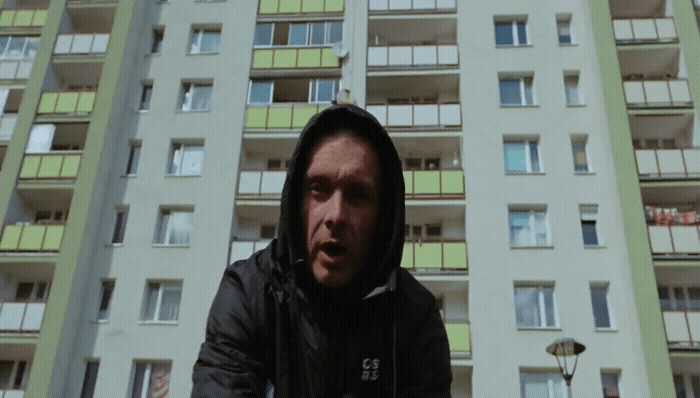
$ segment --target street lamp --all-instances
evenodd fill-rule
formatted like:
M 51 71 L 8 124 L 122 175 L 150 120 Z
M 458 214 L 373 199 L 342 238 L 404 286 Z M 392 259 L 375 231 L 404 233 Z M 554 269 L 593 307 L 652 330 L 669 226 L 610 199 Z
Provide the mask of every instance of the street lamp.
M 572 398 L 571 391 L 571 381 L 575 372 L 579 355 L 585 351 L 585 346 L 582 344 L 571 338 L 563 338 L 555 341 L 549 345 L 546 349 L 548 353 L 555 356 L 561 373 L 566 383 L 568 392 L 568 398 Z M 572 370 L 568 369 L 567 356 L 575 356 L 575 359 Z M 562 361 L 559 357 L 563 358 L 563 367 L 562 365 Z

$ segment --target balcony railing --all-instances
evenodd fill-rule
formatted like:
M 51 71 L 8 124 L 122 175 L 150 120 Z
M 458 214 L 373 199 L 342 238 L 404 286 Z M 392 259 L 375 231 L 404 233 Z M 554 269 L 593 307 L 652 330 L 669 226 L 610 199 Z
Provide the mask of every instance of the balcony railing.
M 248 259 L 252 254 L 259 250 L 265 249 L 270 242 L 270 240 L 236 240 L 231 242 L 230 255 L 230 262 L 231 264 L 238 260 Z
M 108 34 L 59 34 L 56 43 L 54 50 L 54 54 L 59 55 L 98 55 L 106 53 L 110 35 Z
M 649 225 L 648 230 L 651 247 L 653 255 L 678 257 L 689 256 L 697 259 L 700 254 L 700 243 L 698 225 L 688 226 L 671 226 Z
M 7 387 L 0 387 L 0 398 L 23 398 L 25 393 L 25 389 L 3 389 Z
M 82 151 L 54 151 L 49 153 L 35 154 L 25 154 L 19 177 L 19 179 L 25 180 L 30 179 L 73 179 L 77 178 L 79 168 L 82 155 Z
M 344 8 L 344 0 L 261 0 L 259 7 L 259 14 L 287 14 L 310 13 L 336 13 L 343 12 Z
M 401 265 L 404 268 L 416 271 L 434 272 L 437 271 L 467 271 L 467 265 L 466 242 L 463 240 L 445 240 L 435 241 L 427 240 L 423 242 L 406 241 L 404 244 Z
M 312 116 L 331 105 L 329 104 L 320 105 L 297 103 L 265 105 L 260 106 L 256 105 L 249 105 L 246 110 L 246 128 L 251 129 L 299 129 L 303 128 Z
M 448 338 L 450 349 L 452 356 L 471 356 L 471 347 L 470 324 L 467 322 L 452 322 L 446 321 L 445 326 Z
M 367 105 L 367 111 L 374 115 L 383 126 L 394 128 L 441 128 L 458 127 L 462 125 L 461 116 L 461 112 L 459 103 L 450 103 L 446 104 L 413 104 L 391 105 Z
M 93 109 L 96 91 L 57 91 L 55 92 L 44 92 L 42 94 L 37 113 L 49 115 L 54 114 L 89 114 Z
M 674 18 L 644 18 L 642 19 L 617 19 L 613 20 L 613 26 L 616 40 L 618 44 L 654 43 L 663 42 L 678 42 L 678 38 Z
M 628 107 L 634 108 L 673 107 L 687 107 L 693 104 L 688 81 L 684 79 L 676 80 L 644 80 L 624 81 L 624 91 Z
M 17 118 L 17 114 L 5 114 L 0 117 L 0 141 L 10 141 L 12 137 L 13 131 L 16 124 Z
M 0 302 L 0 333 L 35 333 L 40 331 L 46 303 L 42 302 Z
M 407 11 L 424 11 L 447 10 L 454 11 L 456 7 L 456 0 L 369 0 L 369 12 L 376 12 Z
M 440 66 L 454 66 L 458 65 L 458 53 L 456 45 L 420 45 L 418 46 L 372 46 L 368 47 L 368 67 L 381 68 L 422 68 Z
M 340 65 L 339 60 L 331 48 L 286 48 L 264 49 L 255 49 L 253 54 L 252 69 L 298 69 L 321 68 L 338 68 Z
M 0 80 L 24 80 L 28 79 L 33 63 L 33 59 L 27 59 L 25 60 L 0 60 Z
M 700 312 L 683 310 L 664 310 L 663 314 L 668 344 L 672 346 L 686 346 L 683 348 L 691 348 L 688 346 L 693 346 L 700 349 Z
M 0 28 L 15 27 L 41 27 L 44 25 L 47 15 L 47 9 L 9 9 L 0 11 Z
M 636 156 L 639 178 L 696 178 L 700 177 L 700 149 L 662 149 L 658 150 L 636 150 Z
M 286 177 L 286 171 L 240 171 L 239 177 L 238 197 L 262 198 L 279 199 L 281 195 Z
M 0 252 L 59 252 L 64 230 L 64 225 L 60 224 L 56 225 L 48 225 L 32 224 L 26 225 L 20 224 L 18 225 L 5 225 L 0 238 Z

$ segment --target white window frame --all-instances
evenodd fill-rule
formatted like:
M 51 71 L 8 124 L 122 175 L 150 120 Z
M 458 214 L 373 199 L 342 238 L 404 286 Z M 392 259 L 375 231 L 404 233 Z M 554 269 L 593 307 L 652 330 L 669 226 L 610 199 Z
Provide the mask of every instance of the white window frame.
M 311 22 L 306 22 L 306 35 L 305 39 L 304 44 L 289 44 L 289 38 L 291 38 L 291 30 L 293 24 L 302 24 L 304 23 L 292 22 L 289 23 L 288 32 L 288 38 L 287 43 L 284 47 L 332 47 L 334 43 L 329 43 L 330 37 L 330 31 L 329 27 L 331 23 L 336 23 L 336 22 L 341 24 L 341 31 L 345 30 L 343 21 L 315 21 Z M 320 44 L 312 44 L 312 24 L 316 24 L 318 23 L 323 23 L 324 27 L 323 42 Z M 274 40 L 274 25 L 273 27 L 273 42 Z
M 506 166 L 507 160 L 505 147 L 507 143 L 518 143 L 525 144 L 525 153 L 526 171 L 517 171 L 505 170 L 506 173 L 511 174 L 544 174 L 542 155 L 540 150 L 539 139 L 534 138 L 522 139 L 516 139 L 506 138 L 503 143 L 504 145 L 504 169 Z M 539 171 L 533 171 L 533 165 L 531 157 L 531 150 L 530 145 L 534 145 L 532 144 L 536 145 L 538 157 L 538 163 Z
M 594 326 L 596 330 L 616 330 L 616 323 L 610 297 L 610 283 L 593 283 L 590 285 L 591 301 L 593 318 L 594 322 Z M 593 289 L 605 289 L 605 298 L 607 307 L 608 317 L 610 325 L 609 327 L 600 327 L 595 324 L 595 309 L 593 301 Z
M 574 169 L 574 173 L 579 174 L 586 174 L 593 173 L 594 171 L 592 166 L 589 148 L 589 140 L 588 136 L 571 136 L 571 143 Z M 585 157 L 586 157 L 587 170 L 583 171 L 576 171 L 576 160 L 574 151 L 574 147 L 573 147 L 575 143 L 583 144 Z
M 579 72 L 568 72 L 570 73 L 565 73 L 563 78 L 565 98 L 566 105 L 570 107 L 581 106 L 585 105 L 583 94 L 581 81 L 581 77 Z M 568 79 L 575 79 L 576 82 L 575 87 L 576 96 L 578 101 L 576 102 L 570 102 L 568 93 L 569 91 L 569 86 L 567 83 Z
M 521 326 L 517 324 L 517 313 L 516 316 L 516 327 L 519 329 L 558 329 L 560 326 L 558 315 L 558 309 L 555 285 L 553 284 L 518 284 L 516 283 L 514 287 L 514 304 L 516 312 L 517 310 L 517 305 L 515 301 L 515 291 L 519 288 L 536 288 L 538 295 L 538 304 L 539 326 Z M 546 301 L 544 297 L 544 288 L 552 288 L 553 321 L 554 325 L 547 325 L 546 312 Z
M 221 39 L 221 27 L 208 27 L 194 26 L 191 30 L 190 45 L 189 54 L 199 55 L 202 54 L 216 54 L 219 52 L 219 48 Z M 217 48 L 212 51 L 201 51 L 203 36 L 208 32 L 217 33 L 219 36 L 219 40 L 217 44 Z M 193 45 L 193 41 L 196 37 L 196 43 Z
M 1 36 L 8 36 L 8 41 L 6 47 L 0 53 L 0 60 L 12 60 L 16 61 L 25 60 L 32 60 L 35 58 L 27 57 L 25 56 L 28 44 L 33 41 L 37 42 L 37 53 L 38 51 L 38 46 L 40 38 L 39 36 L 28 36 L 6 35 Z M 17 40 L 21 38 L 24 41 L 21 52 L 22 55 L 19 57 L 13 57 L 8 55 L 8 50 L 13 40 Z
M 557 17 L 556 21 L 557 25 L 556 24 L 557 30 L 557 39 L 560 46 L 569 46 L 577 44 L 572 23 L 573 17 L 569 14 L 567 15 L 561 15 Z M 570 43 L 562 43 L 561 41 L 560 28 L 560 24 L 567 24 L 571 41 Z
M 139 361 L 140 362 L 135 362 L 135 370 L 134 372 L 135 376 L 134 380 L 137 377 L 136 372 L 138 368 L 138 365 L 143 365 L 144 367 L 143 383 L 141 387 L 141 391 L 138 398 L 149 398 L 150 396 L 149 391 L 150 387 L 151 375 L 153 366 L 166 366 L 166 365 L 170 367 L 169 376 L 168 387 L 169 391 L 171 387 L 172 367 L 172 363 L 143 362 Z M 133 394 L 138 392 L 134 391 L 135 385 L 130 395 L 133 398 Z
M 548 247 L 552 246 L 552 234 L 549 217 L 549 213 L 546 207 L 528 207 L 528 208 L 512 206 L 508 210 L 509 219 L 508 226 L 509 239 L 511 248 L 530 247 Z M 510 239 L 510 231 L 511 227 L 510 220 L 510 212 L 527 212 L 529 215 L 528 224 L 530 233 L 527 245 L 515 245 Z M 547 236 L 547 241 L 545 245 L 537 245 L 537 240 L 535 228 L 536 213 L 540 213 L 540 212 L 544 213 L 544 219 L 545 229 Z
M 204 83 L 194 82 L 182 82 L 182 89 L 183 90 L 182 97 L 182 103 L 180 109 L 183 112 L 203 112 L 211 110 L 211 105 L 213 93 L 213 83 L 209 82 Z M 209 105 L 208 107 L 200 109 L 192 109 L 193 90 L 204 87 L 209 87 L 210 92 Z
M 171 153 L 168 171 L 168 176 L 201 176 L 202 172 L 204 152 L 204 143 L 173 142 L 171 146 Z M 185 153 L 190 148 L 201 148 L 202 155 L 200 164 L 198 165 L 198 169 L 196 173 L 190 174 L 184 173 L 184 165 Z M 172 170 L 176 163 L 176 159 L 177 157 L 177 166 L 175 170 Z
M 106 322 L 108 321 L 115 288 L 116 284 L 114 279 L 103 279 L 101 281 L 100 294 L 98 298 L 96 320 L 99 322 Z M 101 306 L 105 292 L 106 285 L 111 285 L 111 290 L 109 299 L 107 304 L 107 308 L 103 311 L 101 310 Z
M 509 44 L 496 44 L 497 47 L 506 47 L 529 46 L 531 45 L 530 38 L 529 25 L 526 17 L 523 19 L 498 19 L 494 21 L 494 25 L 499 24 L 510 23 L 512 31 L 513 43 Z M 518 23 L 523 23 L 525 26 L 525 32 L 526 40 L 524 44 L 520 44 L 520 40 L 518 28 Z
M 270 40 L 269 44 L 265 45 L 258 44 L 254 44 L 253 48 L 271 48 L 273 47 L 275 32 L 276 27 L 276 23 L 272 22 L 257 22 L 256 25 L 256 29 L 258 24 L 267 24 L 271 25 L 271 33 Z M 255 41 L 255 36 L 254 39 Z
M 177 209 L 165 208 L 161 208 L 159 216 L 160 217 L 158 226 L 157 237 L 160 238 L 160 234 L 163 227 L 164 218 L 167 216 L 167 224 L 165 227 L 165 234 L 162 238 L 162 242 L 157 240 L 156 245 L 169 246 L 178 246 L 185 245 L 189 246 L 190 242 L 186 243 L 169 243 L 172 232 L 172 217 L 174 213 L 190 213 L 192 218 L 194 212 L 191 210 Z M 191 235 L 192 231 L 192 227 L 189 232 Z
M 524 389 L 525 381 L 523 375 L 527 374 L 534 375 L 544 375 L 548 378 L 547 382 L 548 390 L 548 398 L 554 398 L 558 396 L 555 392 L 555 387 L 556 379 L 560 381 L 560 388 L 559 390 L 562 394 L 562 398 L 572 398 L 568 396 L 568 391 L 564 380 L 561 376 L 559 372 L 555 371 L 548 371 L 526 370 L 521 369 L 520 374 L 520 387 L 522 398 L 531 398 L 524 395 Z
M 266 81 L 256 81 L 250 80 L 249 82 L 248 93 L 247 104 L 250 105 L 256 105 L 260 106 L 264 105 L 268 105 L 272 104 L 274 96 L 274 91 L 275 87 L 274 80 Z M 271 87 L 269 97 L 269 101 L 264 103 L 252 103 L 250 102 L 251 98 L 252 88 L 253 83 L 268 83 L 268 81 L 271 85 Z M 309 92 L 311 91 L 309 87 Z
M 690 285 L 668 284 L 656 287 L 658 289 L 664 289 L 667 293 L 669 302 L 671 307 L 670 311 L 696 311 L 700 311 L 700 310 L 694 310 L 690 308 L 690 304 L 691 298 L 690 299 L 689 289 L 700 289 L 700 285 Z M 676 293 L 676 289 L 681 289 L 683 297 L 677 297 Z M 687 306 L 683 309 L 681 305 L 683 303 Z M 662 311 L 668 311 L 670 310 L 664 310 L 662 307 Z
M 500 89 L 500 82 L 504 80 L 518 80 L 519 84 L 520 94 L 520 104 L 506 104 L 502 103 L 499 105 L 508 107 L 527 106 L 535 106 L 538 104 L 536 95 L 534 87 L 534 75 L 516 75 L 508 76 L 504 75 L 504 76 L 499 77 L 499 91 Z M 526 88 L 526 80 L 529 80 L 529 86 L 531 94 L 532 99 L 532 103 L 527 103 Z
M 319 78 L 315 79 L 310 79 L 309 83 L 308 96 L 308 104 L 328 104 L 332 102 L 337 99 L 337 94 L 342 90 L 341 81 L 340 79 L 332 79 Z M 334 81 L 334 89 L 337 84 L 337 90 L 334 90 L 335 92 L 331 101 L 319 101 L 318 98 L 319 81 L 332 80 Z M 313 91 L 315 86 L 315 92 Z
M 182 283 L 178 282 L 158 281 L 149 280 L 147 281 L 146 294 L 148 299 L 150 297 L 150 289 L 152 285 L 158 285 L 158 292 L 156 296 L 156 301 L 154 309 L 153 319 L 146 318 L 146 314 L 149 307 L 149 299 L 144 300 L 144 305 L 140 322 L 145 323 L 177 323 L 179 319 L 180 306 L 182 302 Z M 159 319 L 162 305 L 163 296 L 166 290 L 173 291 L 180 291 L 180 301 L 178 304 L 178 311 L 176 319 L 169 319 L 163 320 Z
M 590 247 L 594 247 L 603 246 L 602 236 L 600 232 L 600 223 L 601 217 L 599 217 L 599 209 L 598 205 L 594 204 L 583 204 L 579 206 L 579 211 L 581 224 L 582 240 L 583 238 L 583 221 L 595 221 L 595 231 L 598 244 L 584 244 L 585 246 Z

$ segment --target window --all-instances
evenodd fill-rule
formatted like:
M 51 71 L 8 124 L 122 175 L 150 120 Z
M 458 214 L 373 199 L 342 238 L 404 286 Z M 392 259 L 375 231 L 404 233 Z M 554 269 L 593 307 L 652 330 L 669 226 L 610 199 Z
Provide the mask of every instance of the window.
M 205 111 L 210 109 L 212 90 L 212 83 L 183 83 L 183 92 L 181 110 L 184 111 Z
M 256 25 L 254 37 L 254 46 L 271 46 L 273 43 L 274 28 L 274 24 L 270 23 L 257 23 Z
M 590 161 L 588 153 L 587 137 L 572 137 L 572 151 L 574 163 L 574 172 L 579 173 L 591 172 Z
M 584 245 L 589 246 L 596 246 L 600 244 L 597 229 L 597 225 L 598 207 L 595 205 L 581 205 L 579 209 L 580 211 L 581 224 L 583 240 Z
M 514 106 L 519 106 L 534 105 L 535 103 L 533 88 L 533 76 L 524 76 L 522 77 L 505 77 L 499 79 L 499 85 L 500 101 L 501 105 Z
M 153 29 L 152 38 L 151 53 L 156 54 L 161 53 L 162 49 L 162 45 L 164 36 L 164 28 L 161 27 Z
M 561 16 L 557 18 L 557 28 L 559 44 L 574 44 L 571 26 L 571 18 L 570 14 L 565 16 Z
M 154 397 L 163 398 L 167 398 L 169 394 L 169 387 L 171 368 L 171 363 L 135 363 L 135 373 L 132 393 L 130 398 L 149 398 Z
M 579 86 L 579 77 L 578 73 L 574 74 L 566 75 L 564 77 L 566 104 L 569 106 L 582 105 L 583 102 Z
M 660 301 L 662 311 L 682 311 L 686 310 L 693 311 L 700 311 L 700 287 L 690 287 L 676 286 L 672 287 L 660 286 L 658 290 Z
M 539 153 L 539 143 L 535 140 L 506 140 L 504 143 L 504 154 L 505 168 L 506 172 L 519 173 L 538 173 L 542 171 Z
M 309 96 L 309 103 L 328 103 L 335 100 L 340 87 L 340 81 L 336 79 L 315 79 L 310 81 Z
M 619 374 L 612 372 L 601 372 L 602 385 L 603 389 L 603 398 L 620 398 L 619 385 Z
M 521 394 L 522 398 L 561 398 L 565 397 L 565 388 L 564 381 L 559 372 L 550 372 L 522 371 L 520 376 L 521 380 Z
M 596 328 L 601 328 L 610 329 L 614 327 L 611 318 L 609 303 L 608 286 L 591 286 L 591 295 L 594 319 Z
M 690 398 L 687 393 L 686 387 L 685 386 L 684 379 L 683 375 L 674 374 L 673 376 L 673 380 L 676 393 L 676 398 Z
M 115 280 L 103 280 L 101 286 L 100 298 L 100 302 L 97 317 L 97 321 L 103 321 L 108 319 L 111 300 L 115 285 Z
M 112 243 L 123 243 L 124 236 L 128 213 L 128 209 L 124 208 L 118 208 L 116 211 L 116 217 L 112 239 Z
M 547 216 L 545 208 L 533 208 L 531 209 L 509 209 L 510 240 L 511 246 L 516 247 L 541 246 L 546 246 L 551 245 Z
M 337 42 L 342 41 L 342 22 L 338 21 L 330 21 L 328 22 L 296 23 L 290 23 L 287 44 L 291 46 L 322 45 L 330 45 Z
M 218 52 L 221 33 L 220 29 L 216 28 L 193 28 L 190 43 L 190 54 L 209 54 Z
M 190 241 L 190 235 L 192 228 L 192 211 L 165 209 L 161 209 L 158 232 L 157 236 L 156 243 L 170 245 L 187 245 Z
M 291 23 L 289 26 L 288 45 L 292 46 L 295 45 L 307 45 L 308 27 L 308 23 Z
M 141 147 L 141 142 L 131 142 L 130 145 L 129 158 L 128 158 L 126 174 L 129 175 L 135 175 L 137 171 L 138 167 L 139 160 Z
M 27 361 L 0 360 L 0 391 L 7 389 L 8 390 L 19 390 L 25 387 L 28 375 Z
M 96 383 L 99 366 L 99 360 L 90 360 L 86 362 L 86 368 L 80 398 L 91 398 L 94 396 L 94 392 Z
M 268 104 L 272 103 L 272 97 L 274 85 L 272 81 L 251 81 L 249 89 L 248 104 Z
M 556 313 L 554 301 L 554 286 L 516 286 L 514 295 L 515 301 L 517 327 L 522 328 L 538 328 L 557 327 Z
M 196 176 L 201 174 L 204 146 L 195 144 L 174 143 L 171 150 L 171 157 L 169 171 L 169 175 L 184 176 Z
M 169 283 L 153 282 L 147 282 L 146 294 L 141 320 L 149 322 L 170 322 L 177 321 L 178 317 L 181 297 L 181 291 L 182 287 L 180 283 L 168 282 Z
M 269 171 L 273 171 L 280 170 L 282 166 L 282 162 L 281 159 L 268 159 L 267 164 L 267 170 Z
M 138 110 L 143 111 L 148 111 L 150 108 L 151 96 L 152 98 L 153 82 L 149 82 L 147 83 L 143 83 L 141 93 Z
M 20 36 L 0 36 L 0 59 L 5 60 L 27 60 L 32 59 L 35 57 L 38 50 L 39 36 L 30 37 Z
M 15 299 L 16 301 L 25 302 L 45 302 L 47 298 L 48 294 L 48 284 L 45 282 L 21 282 L 17 284 Z
M 506 21 L 495 21 L 495 28 L 496 46 L 513 46 L 526 45 L 528 44 L 527 25 L 525 20 L 510 20 Z

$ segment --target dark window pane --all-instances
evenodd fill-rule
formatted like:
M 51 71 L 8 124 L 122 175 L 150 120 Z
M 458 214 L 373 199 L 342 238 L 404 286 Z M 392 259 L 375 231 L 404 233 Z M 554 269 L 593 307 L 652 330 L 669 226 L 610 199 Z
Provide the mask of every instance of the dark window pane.
M 519 44 L 527 44 L 526 27 L 526 23 L 522 22 L 518 22 L 517 24 L 518 34 Z
M 328 29 L 329 30 L 328 37 L 328 44 L 332 44 L 343 40 L 343 26 L 342 22 L 328 22 Z
M 254 40 L 254 45 L 263 45 L 267 46 L 272 44 L 272 37 L 273 25 L 270 23 L 258 23 L 256 26 Z
M 99 366 L 99 362 L 95 361 L 87 362 L 83 385 L 82 387 L 81 398 L 91 398 L 94 396 L 94 392 L 98 371 Z
M 599 328 L 611 328 L 607 298 L 607 288 L 591 288 L 591 293 L 593 310 L 594 314 L 595 326 Z
M 140 152 L 140 145 L 132 145 L 130 149 L 129 157 L 127 167 L 127 174 L 130 175 L 136 174 L 137 169 L 139 160 Z
M 496 45 L 510 45 L 514 44 L 514 39 L 513 34 L 512 23 L 508 22 L 503 23 L 496 23 L 495 25 Z
M 598 241 L 596 229 L 596 221 L 582 220 L 583 241 L 585 245 L 598 245 Z
M 520 79 L 502 79 L 499 83 L 500 100 L 501 104 L 506 105 L 521 105 L 520 86 Z

